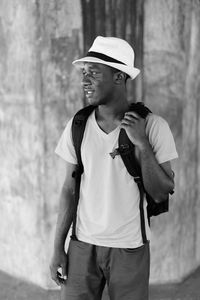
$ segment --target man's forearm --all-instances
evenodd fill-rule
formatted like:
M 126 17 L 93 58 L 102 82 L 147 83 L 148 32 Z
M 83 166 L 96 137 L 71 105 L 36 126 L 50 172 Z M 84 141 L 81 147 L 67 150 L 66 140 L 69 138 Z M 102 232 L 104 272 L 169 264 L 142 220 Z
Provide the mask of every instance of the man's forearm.
M 169 193 L 170 192 L 172 191 L 174 187 L 174 183 L 172 178 L 168 175 L 158 163 L 156 159 L 152 150 L 151 146 L 147 140 L 140 149 L 140 158 L 142 174 L 143 182 L 146 191 L 158 202 L 165 200 Z
M 56 232 L 55 236 L 54 247 L 55 251 L 58 251 L 64 249 L 65 241 L 71 225 L 72 224 L 73 216 L 74 204 L 73 195 L 72 191 L 67 190 L 64 186 L 61 192 L 59 210 L 57 221 Z

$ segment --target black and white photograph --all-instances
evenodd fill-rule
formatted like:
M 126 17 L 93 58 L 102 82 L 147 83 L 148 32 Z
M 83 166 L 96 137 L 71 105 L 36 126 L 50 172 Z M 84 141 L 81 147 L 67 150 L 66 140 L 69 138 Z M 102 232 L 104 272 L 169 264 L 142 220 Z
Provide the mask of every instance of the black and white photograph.
M 200 0 L 0 0 L 0 226 L 0 300 L 200 300 Z

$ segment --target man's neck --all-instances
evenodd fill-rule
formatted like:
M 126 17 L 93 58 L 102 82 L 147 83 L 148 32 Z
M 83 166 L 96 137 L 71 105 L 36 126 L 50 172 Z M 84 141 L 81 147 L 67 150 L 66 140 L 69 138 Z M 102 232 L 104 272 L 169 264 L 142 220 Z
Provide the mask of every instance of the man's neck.
M 102 105 L 97 107 L 96 112 L 96 116 L 97 120 L 120 120 L 123 118 L 124 114 L 128 109 L 128 103 L 123 103 L 123 104 L 116 106 L 112 106 Z
M 126 97 L 126 93 L 120 93 L 119 91 L 119 93 L 115 95 L 115 98 L 114 96 L 111 102 L 110 100 L 107 104 L 101 105 L 99 105 L 96 110 L 96 116 L 97 120 L 103 120 L 107 121 L 112 120 L 120 120 L 123 118 L 124 114 L 128 109 L 129 105 Z
M 104 132 L 108 133 L 115 129 L 116 127 L 120 125 L 122 118 L 123 120 L 124 114 L 128 109 L 129 106 L 127 100 L 124 99 L 123 101 L 116 101 L 115 105 L 101 105 L 96 108 L 95 114 L 96 120 L 99 126 Z

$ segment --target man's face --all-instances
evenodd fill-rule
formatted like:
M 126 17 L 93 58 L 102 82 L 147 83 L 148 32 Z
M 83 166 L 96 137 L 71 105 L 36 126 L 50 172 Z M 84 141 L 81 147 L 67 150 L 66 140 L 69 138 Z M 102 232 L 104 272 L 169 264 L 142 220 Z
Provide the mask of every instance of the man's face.
M 82 80 L 82 84 L 85 95 L 89 103 L 90 104 L 94 105 L 98 105 L 107 104 L 108 102 L 112 100 L 112 95 L 114 88 L 113 73 L 111 70 L 111 68 L 105 65 L 96 63 L 85 63 L 82 69 L 83 78 Z

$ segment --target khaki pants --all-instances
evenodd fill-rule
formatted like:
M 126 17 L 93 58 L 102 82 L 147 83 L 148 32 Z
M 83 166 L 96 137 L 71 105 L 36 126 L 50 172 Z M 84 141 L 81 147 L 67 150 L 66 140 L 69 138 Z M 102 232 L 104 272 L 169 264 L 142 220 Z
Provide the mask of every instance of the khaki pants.
M 149 267 L 150 263 L 149 246 L 149 242 L 140 247 L 132 249 L 127 248 L 112 248 L 92 245 L 90 244 L 75 240 L 71 240 L 69 245 L 68 254 L 69 261 L 68 270 L 68 278 L 65 284 L 61 286 L 61 300 L 100 300 L 106 283 L 107 283 L 110 300 L 148 300 L 149 278 Z

